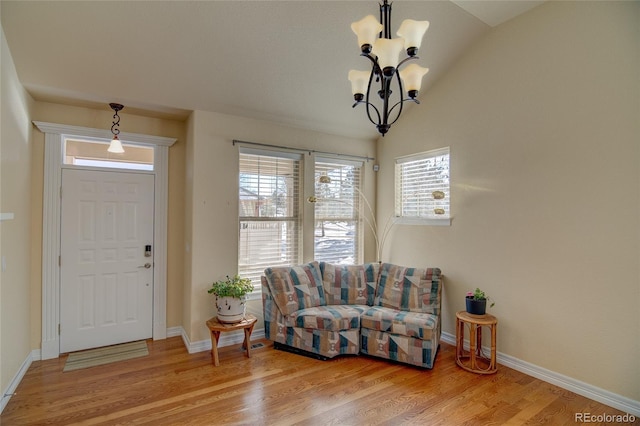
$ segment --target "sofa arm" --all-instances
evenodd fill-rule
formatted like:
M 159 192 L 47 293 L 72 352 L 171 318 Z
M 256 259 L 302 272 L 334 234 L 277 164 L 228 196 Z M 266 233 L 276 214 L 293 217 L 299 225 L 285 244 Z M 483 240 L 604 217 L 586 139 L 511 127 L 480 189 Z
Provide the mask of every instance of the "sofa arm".
M 274 341 L 277 339 L 278 331 L 282 328 L 277 324 L 282 323 L 282 318 L 283 316 L 275 302 L 265 276 L 261 276 L 261 282 L 262 298 L 264 321 L 264 328 L 265 338 Z
M 421 268 L 408 267 L 387 263 L 383 263 L 380 270 L 376 295 L 374 305 L 406 311 L 428 313 L 440 316 L 442 300 L 442 274 L 440 269 L 435 267 Z
M 265 276 L 262 276 L 261 279 L 262 301 L 264 317 L 265 321 L 275 321 L 277 316 L 277 312 L 278 308 L 276 304 L 268 284 Z

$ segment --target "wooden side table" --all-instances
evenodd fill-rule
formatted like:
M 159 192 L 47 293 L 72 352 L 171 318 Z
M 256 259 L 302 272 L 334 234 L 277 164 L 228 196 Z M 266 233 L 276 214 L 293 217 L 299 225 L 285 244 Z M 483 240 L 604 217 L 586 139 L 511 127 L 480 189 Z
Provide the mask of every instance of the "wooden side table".
M 209 329 L 211 334 L 213 362 L 215 366 L 219 366 L 218 348 L 217 347 L 221 332 L 231 331 L 243 329 L 244 331 L 244 339 L 243 348 L 246 348 L 247 357 L 250 357 L 250 336 L 257 319 L 254 315 L 247 314 L 243 320 L 237 323 L 230 324 L 220 322 L 217 317 L 213 317 L 206 322 L 206 324 Z
M 465 370 L 476 373 L 485 374 L 492 374 L 497 372 L 496 353 L 496 340 L 497 318 L 492 315 L 487 314 L 483 315 L 476 315 L 470 314 L 465 311 L 460 311 L 456 313 L 456 363 Z M 491 334 L 491 345 L 489 358 L 483 353 L 482 346 L 482 327 L 489 327 Z M 470 331 L 469 343 L 470 341 L 470 349 L 468 352 L 464 350 L 464 330 L 468 327 Z

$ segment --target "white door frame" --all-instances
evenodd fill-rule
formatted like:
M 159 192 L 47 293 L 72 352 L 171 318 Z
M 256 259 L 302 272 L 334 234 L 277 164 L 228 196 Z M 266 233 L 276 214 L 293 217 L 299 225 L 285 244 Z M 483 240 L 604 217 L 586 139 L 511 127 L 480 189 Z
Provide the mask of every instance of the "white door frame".
M 59 325 L 60 321 L 60 271 L 59 262 L 61 237 L 60 232 L 60 196 L 63 161 L 63 142 L 65 137 L 70 136 L 110 140 L 112 135 L 109 129 L 97 129 L 34 121 L 34 125 L 45 134 L 42 257 L 42 325 L 41 360 L 56 358 L 60 355 Z M 154 260 L 153 317 L 153 340 L 165 339 L 167 334 L 166 321 L 167 265 L 167 220 L 168 198 L 168 163 L 169 147 L 175 143 L 177 139 L 155 136 L 122 132 L 119 136 L 121 140 L 137 144 L 154 146 L 154 173 L 156 177 L 155 194 Z

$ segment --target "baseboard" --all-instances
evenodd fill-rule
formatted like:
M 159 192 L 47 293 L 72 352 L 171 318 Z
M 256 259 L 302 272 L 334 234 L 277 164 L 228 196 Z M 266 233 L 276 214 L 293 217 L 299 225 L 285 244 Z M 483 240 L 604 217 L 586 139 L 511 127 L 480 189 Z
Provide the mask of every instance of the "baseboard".
M 190 341 L 185 331 L 180 327 L 182 329 L 180 334 L 187 350 L 191 354 L 199 352 L 209 351 L 213 348 L 210 339 L 193 342 Z M 236 344 L 244 343 L 244 334 L 243 330 L 237 330 L 239 331 L 221 333 L 218 343 L 219 348 Z M 251 340 L 264 338 L 264 328 L 254 330 L 251 335 Z
M 8 403 L 10 399 L 15 393 L 15 391 L 23 378 L 34 359 L 33 358 L 33 352 L 30 352 L 25 359 L 18 371 L 2 394 L 2 397 L 0 401 L 0 415 Z M 38 359 L 40 356 L 38 353 Z
M 169 338 L 169 337 L 182 336 L 182 335 L 184 332 L 183 328 L 180 326 L 176 327 L 173 327 L 167 328 L 166 337 Z
M 538 366 L 505 354 L 498 351 L 496 355 L 498 363 L 528 375 L 570 391 L 635 416 L 640 416 L 640 401 L 636 401 L 631 399 L 606 390 Z M 456 346 L 456 336 L 442 331 L 441 341 Z M 465 340 L 464 345 L 467 350 L 469 346 L 469 341 Z M 483 350 L 490 351 L 489 347 L 483 347 Z

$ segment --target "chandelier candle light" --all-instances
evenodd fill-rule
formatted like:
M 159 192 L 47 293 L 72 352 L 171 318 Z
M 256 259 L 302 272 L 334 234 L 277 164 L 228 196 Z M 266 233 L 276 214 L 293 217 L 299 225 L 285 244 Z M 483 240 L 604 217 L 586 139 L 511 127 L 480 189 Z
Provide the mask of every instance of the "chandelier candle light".
M 109 147 L 107 151 L 113 153 L 123 153 L 125 152 L 122 145 L 120 139 L 119 141 L 118 134 L 120 133 L 119 126 L 120 118 L 118 112 L 124 108 L 124 106 L 120 104 L 114 103 L 109 103 L 110 107 L 115 111 L 113 118 L 114 120 L 111 129 L 113 136 Z
M 422 78 L 429 70 L 416 64 L 411 64 L 399 71 L 400 67 L 407 61 L 418 59 L 416 55 L 422 41 L 423 36 L 429 26 L 429 21 L 417 21 L 409 19 L 403 21 L 396 34 L 402 38 L 391 39 L 391 5 L 385 0 L 380 6 L 380 23 L 373 15 L 369 15 L 357 22 L 351 23 L 351 28 L 358 38 L 361 54 L 373 62 L 371 71 L 350 70 L 348 77 L 352 85 L 352 92 L 355 100 L 354 107 L 361 103 L 366 104 L 368 118 L 377 128 L 383 137 L 400 116 L 405 101 L 412 101 L 419 104 L 417 97 L 422 83 Z M 375 83 L 380 83 L 380 89 L 378 93 L 382 101 L 381 110 L 369 101 L 375 76 Z M 391 87 L 394 77 L 398 84 L 398 91 L 396 104 L 391 105 L 392 92 Z M 407 57 L 400 61 L 399 56 L 404 47 Z M 392 120 L 392 112 L 397 106 L 398 108 Z

